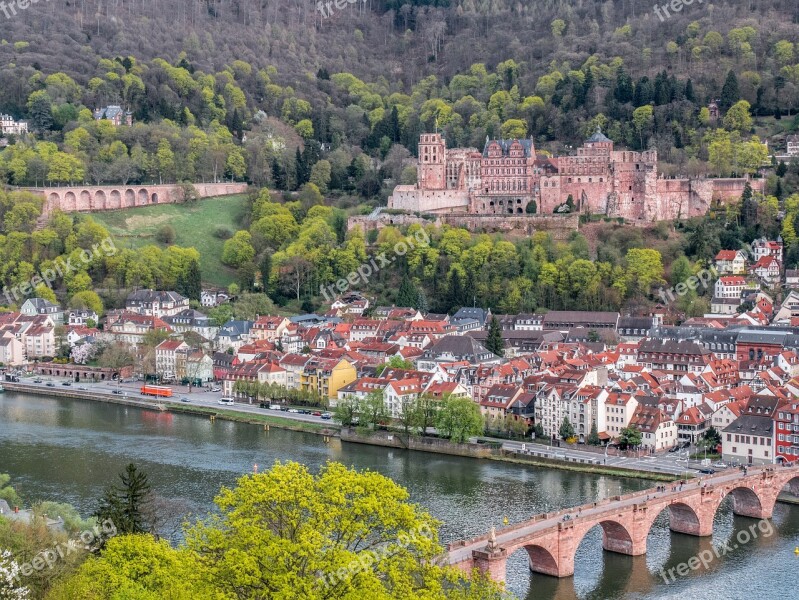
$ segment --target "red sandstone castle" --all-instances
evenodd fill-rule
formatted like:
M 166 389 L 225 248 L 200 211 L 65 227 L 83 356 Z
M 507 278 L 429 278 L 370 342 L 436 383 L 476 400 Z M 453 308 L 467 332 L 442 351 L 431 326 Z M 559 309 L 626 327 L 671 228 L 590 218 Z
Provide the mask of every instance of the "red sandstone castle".
M 418 145 L 418 184 L 397 186 L 389 200 L 389 208 L 438 213 L 507 214 L 526 214 L 529 203 L 534 202 L 535 213 L 550 214 L 567 204 L 570 196 L 575 212 L 601 214 L 633 220 L 653 221 L 700 215 L 706 212 L 712 201 L 740 198 L 747 179 L 667 179 L 658 175 L 656 149 L 640 152 L 614 150 L 613 142 L 598 129 L 574 155 L 550 158 L 537 156 L 532 139 L 487 140 L 482 153 L 475 148 L 447 149 L 445 139 L 439 134 L 422 134 Z M 762 192 L 763 180 L 754 180 L 751 187 Z

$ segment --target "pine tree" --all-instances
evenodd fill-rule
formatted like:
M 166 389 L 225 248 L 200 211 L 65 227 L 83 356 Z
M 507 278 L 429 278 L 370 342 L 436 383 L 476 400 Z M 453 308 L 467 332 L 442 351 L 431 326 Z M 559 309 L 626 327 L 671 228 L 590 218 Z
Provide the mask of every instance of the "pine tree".
M 733 70 L 730 70 L 727 75 L 725 82 L 722 89 L 719 106 L 722 110 L 726 111 L 737 102 L 740 100 L 740 93 L 737 78 Z
M 486 341 L 486 348 L 497 356 L 504 356 L 504 342 L 502 336 L 501 328 L 498 319 L 493 315 L 489 326 L 488 335 Z
M 418 293 L 416 288 L 406 274 L 403 278 L 398 291 L 396 302 L 397 306 L 402 307 L 415 307 L 418 299 Z
M 119 534 L 133 534 L 150 532 L 150 527 L 148 521 L 144 514 L 151 499 L 151 488 L 146 474 L 139 471 L 132 462 L 119 477 L 121 481 L 121 487 L 112 486 L 107 489 L 99 502 L 99 506 L 93 516 L 100 522 L 110 521 Z
M 465 305 L 464 298 L 464 292 L 463 283 L 461 279 L 460 273 L 457 269 L 453 269 L 449 279 L 448 298 L 447 305 L 447 311 L 456 311 Z
M 181 274 L 177 284 L 178 292 L 191 300 L 199 301 L 201 296 L 201 288 L 202 276 L 200 266 L 198 260 L 192 260 L 185 274 Z
M 275 188 L 281 190 L 285 190 L 287 184 L 285 171 L 278 162 L 277 158 L 273 158 L 272 165 L 272 176 L 273 184 Z
M 596 422 L 593 422 L 592 425 L 591 430 L 587 439 L 587 443 L 590 445 L 597 446 L 601 444 L 601 441 L 598 434 Z
M 269 282 L 272 265 L 272 255 L 267 251 L 262 256 L 259 266 L 261 277 L 262 289 L 265 294 L 269 295 L 270 284 Z
M 575 432 L 573 427 L 568 418 L 569 417 L 565 417 L 559 429 L 559 435 L 562 439 L 566 440 L 575 436 Z
M 689 77 L 686 83 L 684 94 L 687 101 L 694 103 L 695 101 L 695 94 L 692 81 Z

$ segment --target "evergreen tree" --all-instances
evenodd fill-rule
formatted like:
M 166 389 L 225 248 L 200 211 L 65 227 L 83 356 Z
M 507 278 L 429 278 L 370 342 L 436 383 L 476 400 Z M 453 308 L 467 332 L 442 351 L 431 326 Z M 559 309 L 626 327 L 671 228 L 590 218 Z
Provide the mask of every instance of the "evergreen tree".
M 199 261 L 193 260 L 189 265 L 185 273 L 181 273 L 177 281 L 176 288 L 179 293 L 189 299 L 199 301 L 201 296 L 201 288 L 202 276 Z
M 690 78 L 686 82 L 684 94 L 686 99 L 690 102 L 695 103 L 696 99 L 692 81 Z
M 621 104 L 625 104 L 632 101 L 634 91 L 632 79 L 626 72 L 623 67 L 620 66 L 617 71 L 616 83 L 613 94 L 615 99 Z
M 587 443 L 590 445 L 597 446 L 601 444 L 601 441 L 598 434 L 596 422 L 593 422 L 590 433 L 587 439 Z
M 272 165 L 272 178 L 273 184 L 276 189 L 285 190 L 287 186 L 286 174 L 284 170 L 281 166 L 277 158 L 273 158 Z
M 134 464 L 130 463 L 119 477 L 121 481 L 121 487 L 111 486 L 105 492 L 99 503 L 99 507 L 93 515 L 99 522 L 110 521 L 119 534 L 131 534 L 146 533 L 150 531 L 150 524 L 145 516 L 151 497 L 151 488 L 146 474 L 139 471 Z
M 397 306 L 402 307 L 415 307 L 418 299 L 418 291 L 406 274 L 403 278 L 398 291 L 396 302 Z
M 262 289 L 265 294 L 269 295 L 269 282 L 272 265 L 272 256 L 268 251 L 263 253 L 259 266 L 261 277 Z
M 466 305 L 465 298 L 465 292 L 461 278 L 460 273 L 458 269 L 453 269 L 449 279 L 448 299 L 447 304 L 447 310 L 454 312 Z
M 737 78 L 733 70 L 730 70 L 727 75 L 725 82 L 722 89 L 719 106 L 722 110 L 726 111 L 737 102 L 740 100 L 740 92 Z
M 493 316 L 489 325 L 488 335 L 486 341 L 486 348 L 497 356 L 504 356 L 504 343 L 499 322 L 496 316 Z
M 559 429 L 559 436 L 564 440 L 575 437 L 575 432 L 573 427 L 568 418 L 569 417 L 565 417 Z

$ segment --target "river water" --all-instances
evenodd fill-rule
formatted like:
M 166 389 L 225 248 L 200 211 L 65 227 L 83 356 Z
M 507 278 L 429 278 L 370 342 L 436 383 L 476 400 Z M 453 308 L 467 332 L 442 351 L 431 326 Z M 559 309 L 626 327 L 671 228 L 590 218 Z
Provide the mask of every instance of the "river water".
M 484 533 L 492 526 L 501 527 L 504 516 L 512 523 L 546 512 L 652 486 L 644 481 L 344 443 L 334 439 L 329 443 L 315 435 L 273 429 L 267 432 L 256 426 L 81 400 L 57 399 L 7 392 L 0 396 L 0 472 L 11 473 L 16 490 L 29 501 L 50 500 L 73 503 L 85 515 L 90 514 L 103 490 L 130 461 L 146 471 L 159 495 L 181 501 L 191 513 L 201 515 L 212 509 L 212 500 L 222 485 L 232 486 L 240 475 L 268 467 L 276 460 L 293 460 L 315 468 L 331 459 L 351 466 L 379 471 L 407 488 L 414 500 L 443 522 L 441 536 L 443 542 Z M 728 541 L 732 547 L 756 521 L 733 516 L 727 500 L 718 512 L 713 540 L 670 533 L 666 513 L 661 515 L 649 535 L 647 555 L 633 558 L 601 551 L 601 529 L 597 526 L 588 533 L 578 548 L 575 577 L 560 580 L 530 573 L 524 549 L 513 554 L 508 561 L 508 588 L 521 598 L 540 600 L 670 598 L 792 598 L 796 589 L 799 558 L 793 551 L 799 544 L 799 506 L 777 504 L 771 536 L 755 528 L 757 537 L 713 561 L 707 569 L 701 568 L 666 584 L 661 574 L 701 552 Z

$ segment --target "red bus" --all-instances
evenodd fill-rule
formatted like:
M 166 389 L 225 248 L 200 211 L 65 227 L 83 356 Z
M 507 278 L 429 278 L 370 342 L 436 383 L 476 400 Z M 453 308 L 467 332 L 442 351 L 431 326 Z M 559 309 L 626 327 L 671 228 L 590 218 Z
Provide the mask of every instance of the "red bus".
M 141 395 L 147 395 L 159 397 L 172 397 L 173 391 L 170 387 L 145 385 L 140 388 Z

